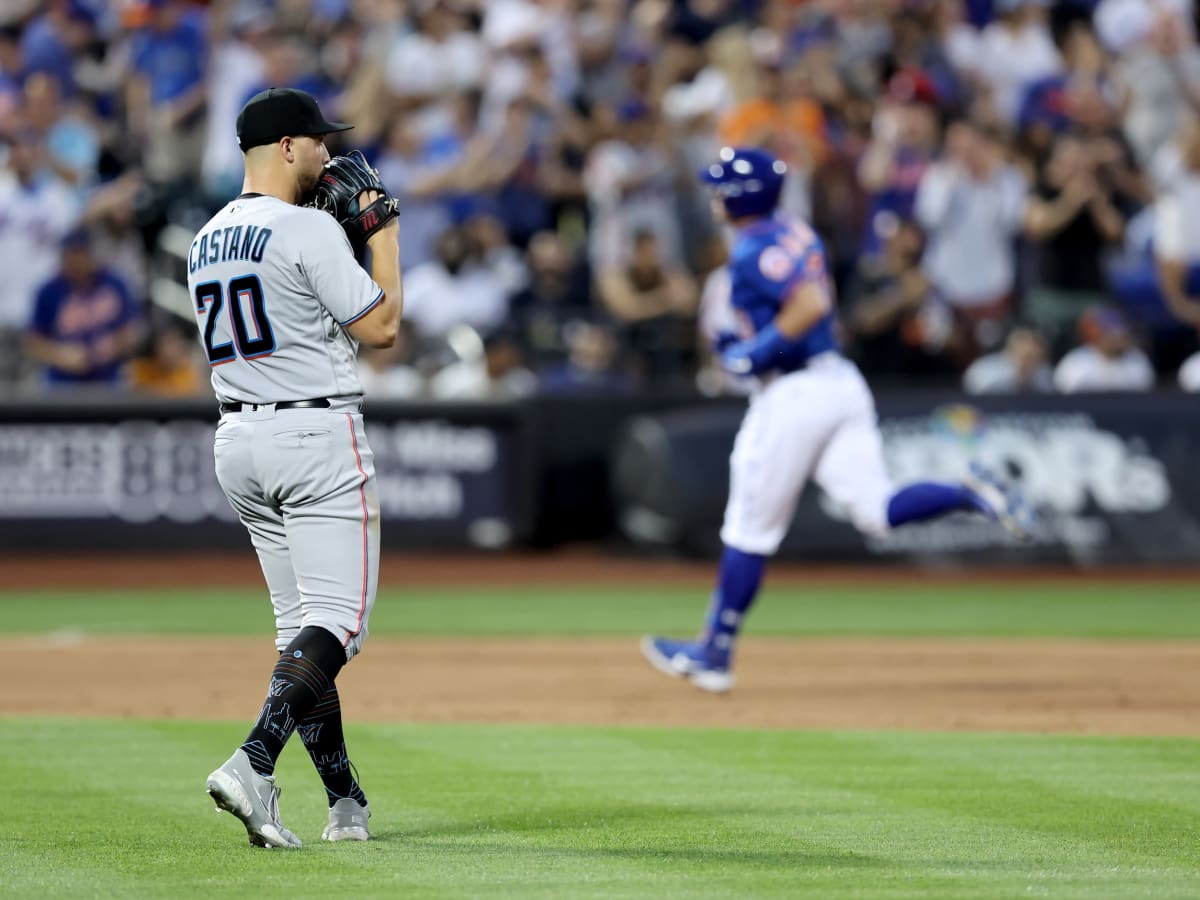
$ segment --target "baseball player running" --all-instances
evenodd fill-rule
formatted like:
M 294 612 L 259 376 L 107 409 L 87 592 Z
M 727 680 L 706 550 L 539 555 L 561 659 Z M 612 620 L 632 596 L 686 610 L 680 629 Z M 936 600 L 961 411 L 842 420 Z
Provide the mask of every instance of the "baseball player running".
M 361 157 L 330 158 L 323 137 L 353 126 L 325 120 L 312 96 L 296 90 L 269 89 L 252 97 L 237 118 L 237 135 L 246 160 L 243 192 L 202 227 L 190 247 L 188 284 L 221 413 L 215 439 L 215 466 L 220 485 L 248 531 L 260 561 L 274 610 L 279 658 L 270 677 L 265 702 L 245 742 L 207 778 L 207 790 L 218 806 L 244 822 L 252 846 L 299 847 L 302 842 L 281 823 L 273 768 L 291 733 L 297 730 L 324 784 L 330 807 L 324 840 L 368 840 L 368 804 L 346 752 L 336 677 L 362 646 L 376 592 L 379 558 L 379 511 L 372 454 L 364 434 L 355 361 L 358 343 L 387 348 L 396 338 L 402 306 L 395 205 Z M 371 251 L 371 276 L 358 265 L 355 254 L 368 246 Z M 297 205 L 310 198 L 319 209 Z
M 735 639 L 759 589 L 767 558 L 775 553 L 791 521 L 799 494 L 810 477 L 846 509 L 859 530 L 872 533 L 961 510 L 989 516 L 1020 537 L 1032 526 L 1032 515 L 1016 492 L 1005 487 L 983 468 L 973 467 L 968 481 L 958 484 L 919 482 L 893 492 L 885 469 L 873 398 L 857 367 L 839 353 L 834 331 L 834 310 L 822 243 L 805 222 L 775 212 L 787 167 L 761 149 L 726 149 L 700 177 L 714 192 L 714 211 L 736 230 L 730 261 L 731 302 L 739 331 L 718 333 L 713 344 L 726 371 L 758 379 L 731 455 L 731 483 L 721 535 L 725 547 L 703 631 L 694 643 L 649 636 L 642 640 L 643 655 L 658 669 L 714 693 L 732 688 L 731 660 Z

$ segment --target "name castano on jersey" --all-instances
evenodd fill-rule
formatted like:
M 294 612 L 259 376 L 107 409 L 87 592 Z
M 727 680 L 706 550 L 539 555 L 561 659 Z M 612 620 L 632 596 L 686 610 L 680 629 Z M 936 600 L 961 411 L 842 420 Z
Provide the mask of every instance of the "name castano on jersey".
M 188 285 L 197 319 L 200 339 L 212 370 L 212 386 L 219 401 L 262 404 L 325 397 L 354 397 L 363 394 L 356 367 L 357 343 L 345 328 L 383 302 L 383 292 L 358 263 L 339 224 L 324 211 L 293 205 L 274 197 L 249 193 L 230 202 L 199 231 L 190 248 L 188 258 Z

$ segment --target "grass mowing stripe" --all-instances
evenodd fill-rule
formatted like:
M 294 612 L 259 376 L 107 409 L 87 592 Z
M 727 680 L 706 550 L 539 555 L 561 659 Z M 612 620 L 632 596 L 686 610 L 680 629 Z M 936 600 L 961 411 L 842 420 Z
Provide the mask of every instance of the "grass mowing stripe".
M 966 738 L 970 749 L 960 749 L 958 737 L 936 736 L 929 754 L 930 741 L 839 734 L 828 736 L 828 752 L 821 755 L 806 789 L 807 797 L 827 809 L 866 810 L 889 824 L 887 835 L 903 834 L 914 820 L 925 819 L 929 830 L 957 831 L 978 820 L 992 832 L 987 849 L 997 865 L 1013 864 L 1013 849 L 1033 842 L 1043 854 L 1086 861 L 1098 868 L 1117 865 L 1128 851 L 1139 851 L 1157 866 L 1195 871 L 1189 848 L 1200 845 L 1200 778 L 1194 771 L 1174 773 L 1176 790 L 1191 792 L 1191 809 L 1177 796 L 1174 802 L 1097 796 L 1090 785 L 1059 786 L 1057 777 L 1033 778 L 1026 758 L 1032 750 L 1039 762 L 1063 772 L 1062 760 L 1075 761 L 1075 746 L 1041 738 Z M 735 795 L 748 790 L 765 797 L 785 798 L 797 771 L 778 766 L 766 772 L 754 766 L 754 757 L 739 752 L 740 740 L 725 734 L 703 736 L 686 751 L 688 779 L 709 778 L 713 783 L 733 777 Z M 740 809 L 705 810 L 674 794 L 679 783 L 668 777 L 681 752 L 669 731 L 661 759 L 652 759 L 653 747 L 638 739 L 639 766 L 662 771 L 656 802 L 681 801 L 680 813 L 694 819 L 720 817 L 711 828 L 729 828 L 746 816 Z M 1175 821 L 1168 852 L 1155 856 L 1138 823 Z M 606 759 L 619 759 L 633 736 L 647 733 L 627 730 L 600 749 Z M 1097 844 L 1093 818 L 1108 816 L 1112 837 Z M 799 735 L 796 758 L 807 759 L 817 735 Z M 931 766 L 937 775 L 913 782 L 910 772 Z M 1113 781 L 1126 777 L 1124 765 L 1103 767 Z M 995 753 L 997 741 L 1011 744 L 1021 762 L 1016 765 L 1012 753 Z M 871 830 L 872 821 L 855 821 L 854 829 L 859 838 Z M 769 823 L 791 820 L 783 815 L 755 825 L 760 832 L 772 830 Z M 820 840 L 820 830 L 804 830 L 805 841 Z M 889 782 L 888 772 L 899 767 L 904 777 Z M 624 796 L 620 785 L 608 785 L 609 795 Z M 787 808 L 786 801 L 772 804 L 777 814 Z M 863 771 L 874 773 L 863 790 Z M 1123 744 L 1114 741 L 1106 747 L 1119 750 Z M 466 760 L 469 749 L 454 750 Z M 865 848 L 861 860 L 874 859 Z M 519 770 L 519 761 L 507 766 Z
M 314 844 L 323 814 L 320 788 L 299 747 L 288 750 L 280 767 L 285 818 L 311 844 L 299 854 L 253 852 L 232 820 L 212 816 L 200 791 L 202 778 L 242 736 L 243 726 L 218 724 L 0 719 L 0 777 L 34 797 L 47 790 L 53 802 L 21 805 L 0 837 L 0 892 L 6 896 L 239 896 L 271 890 L 294 896 L 577 897 L 795 897 L 1195 896 L 1200 889 L 1195 847 L 1198 796 L 1186 770 L 1200 771 L 1200 742 L 981 735 L 693 731 L 485 726 L 396 725 L 352 728 L 350 738 L 373 803 L 378 841 L 360 846 Z M 1147 778 L 1173 782 L 1179 802 L 1131 801 L 1111 794 L 1132 764 Z M 47 817 L 47 807 L 70 814 Z
M 769 588 L 749 620 L 747 632 L 761 635 L 994 636 L 1200 638 L 1200 605 L 1194 602 L 1195 589 L 1186 585 L 1156 585 L 1150 580 L 1146 584 L 1006 586 L 993 584 L 940 586 Z M 377 635 L 629 635 L 649 632 L 694 633 L 707 603 L 703 591 L 677 587 L 581 588 L 532 588 L 426 589 L 382 591 L 372 615 L 371 632 Z M 268 634 L 272 627 L 271 608 L 262 590 L 180 590 L 168 592 L 0 592 L 0 633 L 25 634 L 74 629 L 92 633 Z
M 588 884 L 619 882 L 628 888 L 645 882 L 665 861 L 722 868 L 735 863 L 736 872 L 757 862 L 779 867 L 800 857 L 785 841 L 774 849 L 764 849 L 761 836 L 730 842 L 730 829 L 720 829 L 715 818 L 705 829 L 705 840 L 674 847 L 678 823 L 655 806 L 643 807 L 585 799 L 586 789 L 577 785 L 566 791 L 574 804 L 565 808 L 558 805 L 564 786 L 550 783 L 527 769 L 504 775 L 505 766 L 478 765 L 466 767 L 456 753 L 419 750 L 403 741 L 393 752 L 434 780 L 432 799 L 437 811 L 431 820 L 406 808 L 403 841 L 406 846 L 423 849 L 470 874 L 476 873 L 480 857 L 505 856 L 521 870 L 510 879 L 500 875 L 499 884 L 512 880 L 514 896 L 525 895 L 526 865 L 536 865 L 538 879 L 551 895 L 570 895 L 581 864 L 598 863 L 604 872 L 587 876 Z M 288 822 L 315 821 L 320 811 L 310 801 L 320 791 L 313 783 L 302 803 L 287 802 Z M 138 842 L 139 862 L 129 868 L 130 890 L 146 885 L 146 860 L 157 866 L 163 860 Z M 125 792 L 119 779 L 92 796 L 110 804 Z M 26 783 L 39 767 L 50 770 L 52 764 L 39 762 L 18 773 Z M 138 801 L 138 813 L 149 818 L 155 811 L 155 804 Z M 521 751 L 520 739 L 498 749 L 501 754 Z M 490 880 L 497 878 L 489 861 L 477 872 Z M 232 825 L 226 821 L 209 826 L 229 837 Z M 280 773 L 293 785 L 302 780 L 283 766 Z M 826 866 L 833 855 L 808 853 L 805 858 L 818 859 Z M 101 840 L 106 825 L 81 837 Z M 567 837 L 548 846 L 544 836 L 562 833 Z M 365 758 L 370 756 L 369 742 L 355 741 Z M 130 739 L 153 737 L 145 729 L 137 728 Z M 486 816 L 479 815 L 480 797 L 488 800 Z M 178 749 L 174 741 L 155 752 L 168 752 Z M 384 841 L 400 837 L 393 831 L 383 830 Z M 205 884 L 218 888 L 222 881 L 209 877 Z M 580 810 L 579 814 L 564 814 L 564 809 Z M 87 874 L 67 866 L 70 874 Z M 27 888 L 42 883 L 33 878 Z M 786 873 L 774 877 L 786 881 Z

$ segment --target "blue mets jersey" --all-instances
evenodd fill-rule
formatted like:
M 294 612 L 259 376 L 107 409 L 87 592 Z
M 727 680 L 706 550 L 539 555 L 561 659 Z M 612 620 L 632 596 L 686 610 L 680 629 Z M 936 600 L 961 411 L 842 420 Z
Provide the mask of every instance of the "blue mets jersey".
M 732 305 L 737 315 L 743 339 L 750 337 L 774 321 L 791 293 L 803 282 L 818 283 L 825 291 L 831 291 L 823 244 L 811 227 L 798 218 L 780 214 L 759 220 L 738 231 L 734 242 L 730 264 Z M 778 370 L 791 371 L 801 367 L 812 357 L 821 353 L 838 349 L 833 326 L 832 302 L 830 311 L 805 333 L 793 340 L 779 359 Z

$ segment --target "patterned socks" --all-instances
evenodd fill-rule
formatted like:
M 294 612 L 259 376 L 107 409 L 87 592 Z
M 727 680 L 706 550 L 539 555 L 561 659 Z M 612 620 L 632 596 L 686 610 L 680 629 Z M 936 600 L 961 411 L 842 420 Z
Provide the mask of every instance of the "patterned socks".
M 267 697 L 257 722 L 242 746 L 256 772 L 264 777 L 273 774 L 278 756 L 297 725 L 309 716 L 322 698 L 333 688 L 333 681 L 346 661 L 344 649 L 334 636 L 323 628 L 311 626 L 303 629 L 280 656 L 271 677 Z
M 297 731 L 309 754 L 326 790 L 328 802 L 331 807 L 338 799 L 349 798 L 365 806 L 367 801 L 353 774 L 344 741 L 339 694 L 336 685 L 331 685 L 305 717 L 298 724 Z

